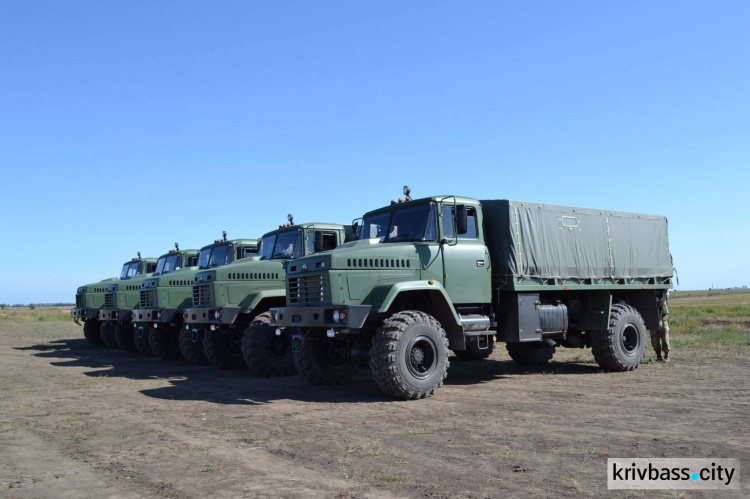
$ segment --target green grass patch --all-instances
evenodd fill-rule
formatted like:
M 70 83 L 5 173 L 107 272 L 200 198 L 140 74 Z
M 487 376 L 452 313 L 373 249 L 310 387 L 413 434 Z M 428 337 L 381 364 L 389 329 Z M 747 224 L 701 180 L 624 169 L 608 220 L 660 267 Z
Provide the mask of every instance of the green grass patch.
M 673 293 L 674 297 L 670 296 L 670 339 L 676 348 L 744 348 L 750 345 L 750 290 L 717 290 L 715 291 L 694 291 Z

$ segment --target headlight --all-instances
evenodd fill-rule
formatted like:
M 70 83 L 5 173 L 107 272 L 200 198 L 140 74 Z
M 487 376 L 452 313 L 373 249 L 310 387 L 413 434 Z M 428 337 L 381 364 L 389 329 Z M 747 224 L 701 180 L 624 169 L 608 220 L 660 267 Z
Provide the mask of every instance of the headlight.
M 336 309 L 333 313 L 333 321 L 337 323 L 340 321 L 340 312 L 337 310 Z

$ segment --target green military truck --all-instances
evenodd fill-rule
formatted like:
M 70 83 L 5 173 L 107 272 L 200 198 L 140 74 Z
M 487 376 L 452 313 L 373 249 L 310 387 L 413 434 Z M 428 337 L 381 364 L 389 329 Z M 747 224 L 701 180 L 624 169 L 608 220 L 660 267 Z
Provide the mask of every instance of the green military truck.
M 189 304 L 192 279 L 198 263 L 199 251 L 194 249 L 181 250 L 176 242 L 175 249 L 160 257 L 152 277 L 143 279 L 139 293 L 139 302 L 132 312 L 132 321 L 138 333 L 138 343 L 135 342 L 135 330 L 127 343 L 138 351 L 143 351 L 145 355 L 155 355 L 166 360 L 176 359 L 182 357 L 177 340 L 182 319 L 182 309 Z M 143 334 L 143 324 L 150 324 L 150 334 Z M 144 339 L 148 340 L 148 345 L 144 344 Z
M 289 223 L 261 237 L 260 258 L 231 264 L 220 268 L 198 272 L 194 278 L 192 307 L 186 310 L 184 334 L 190 338 L 202 336 L 205 355 L 215 365 L 224 369 L 238 369 L 249 367 L 253 373 L 263 376 L 281 376 L 295 373 L 291 355 L 291 337 L 287 334 L 275 335 L 275 329 L 268 326 L 270 307 L 283 306 L 285 302 L 284 279 L 287 265 L 293 265 L 294 259 L 332 249 L 354 238 L 351 226 L 323 223 L 294 224 L 293 219 L 289 214 Z
M 140 301 L 133 320 L 135 335 L 139 349 L 144 355 L 151 356 L 156 355 L 164 359 L 173 359 L 183 356 L 190 362 L 196 364 L 205 364 L 209 362 L 204 353 L 202 337 L 194 341 L 191 335 L 183 335 L 180 328 L 183 321 L 183 311 L 192 304 L 193 281 L 196 272 L 224 266 L 234 262 L 257 256 L 258 239 L 238 239 L 228 240 L 225 230 L 221 238 L 204 247 L 198 252 L 197 267 L 184 268 L 177 274 L 166 276 L 153 277 L 143 282 L 140 294 Z
M 71 311 L 71 316 L 76 323 L 80 325 L 79 321 L 83 321 L 84 336 L 91 345 L 99 347 L 105 346 L 100 334 L 99 310 L 105 303 L 105 293 L 108 285 L 117 282 L 119 278 L 110 278 L 98 282 L 78 287 L 76 295 L 76 305 Z M 138 257 L 124 263 L 122 269 L 119 280 L 123 281 L 153 271 L 156 260 L 149 258 L 143 260 L 138 252 Z
M 357 370 L 357 357 L 368 356 L 371 373 L 378 387 L 390 397 L 413 400 L 433 394 L 446 376 L 451 348 L 459 359 L 483 359 L 493 351 L 495 339 L 504 342 L 512 359 L 523 365 L 542 365 L 550 360 L 557 346 L 592 349 L 598 365 L 609 371 L 634 370 L 644 357 L 647 329 L 656 330 L 659 317 L 657 302 L 672 285 L 673 272 L 665 217 L 505 200 L 480 200 L 456 196 L 439 196 L 410 201 L 407 193 L 406 200 L 365 214 L 358 240 L 330 252 L 300 259 L 286 273 L 287 306 L 271 309 L 271 326 L 286 330 L 292 327 L 294 363 L 299 373 L 313 384 L 337 384 L 347 382 Z
M 140 273 L 134 268 L 129 269 L 127 278 L 116 282 L 108 284 L 105 289 L 104 304 L 99 310 L 100 330 L 100 336 L 105 348 L 121 348 L 132 352 L 137 351 L 132 339 L 132 331 L 129 326 L 132 315 L 132 309 L 137 302 L 139 289 L 143 280 L 155 271 L 159 259 L 148 258 L 145 268 L 145 272 Z M 133 259 L 132 264 L 136 263 L 137 259 Z M 140 251 L 137 260 L 141 259 Z

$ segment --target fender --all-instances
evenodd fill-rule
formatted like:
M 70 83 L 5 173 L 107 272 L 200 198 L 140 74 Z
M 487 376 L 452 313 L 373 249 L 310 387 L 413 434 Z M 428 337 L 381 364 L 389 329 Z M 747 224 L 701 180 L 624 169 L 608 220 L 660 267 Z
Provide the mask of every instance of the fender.
M 240 307 L 243 312 L 253 312 L 264 299 L 279 298 L 285 301 L 286 291 L 283 287 L 281 288 L 275 288 L 256 291 L 250 293 L 241 301 Z
M 428 310 L 423 310 L 432 314 L 441 324 L 446 331 L 451 349 L 465 350 L 465 341 L 463 327 L 448 295 L 441 283 L 435 281 L 432 285 L 425 280 L 423 281 L 404 281 L 396 283 L 376 285 L 364 299 L 362 304 L 371 304 L 373 312 L 380 314 L 386 313 L 398 296 L 408 293 L 416 293 L 429 296 L 432 307 Z

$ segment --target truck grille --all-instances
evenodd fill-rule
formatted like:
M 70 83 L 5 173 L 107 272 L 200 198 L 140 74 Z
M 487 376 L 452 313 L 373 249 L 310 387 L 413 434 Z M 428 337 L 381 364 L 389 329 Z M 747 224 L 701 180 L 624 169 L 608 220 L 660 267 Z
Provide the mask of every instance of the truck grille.
M 115 293 L 113 292 L 108 292 L 110 293 L 105 293 L 104 306 L 104 308 L 115 308 Z
M 85 298 L 84 294 L 80 293 L 76 295 L 76 306 L 77 308 L 81 308 L 85 306 Z
M 309 303 L 311 302 L 316 303 L 323 302 L 325 294 L 325 286 L 323 274 L 318 275 L 295 277 L 288 277 L 287 282 L 287 295 L 289 304 Z
M 156 289 L 146 289 L 140 291 L 140 308 L 152 308 L 156 307 Z
M 213 305 L 212 284 L 200 284 L 193 286 L 193 306 L 200 306 Z

